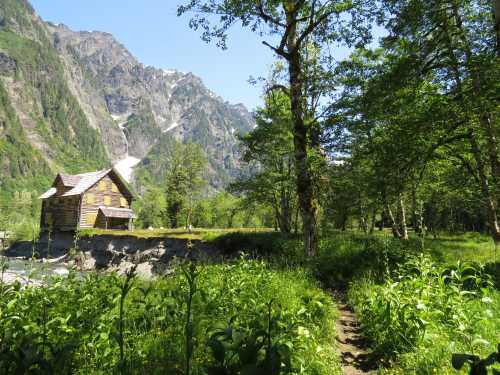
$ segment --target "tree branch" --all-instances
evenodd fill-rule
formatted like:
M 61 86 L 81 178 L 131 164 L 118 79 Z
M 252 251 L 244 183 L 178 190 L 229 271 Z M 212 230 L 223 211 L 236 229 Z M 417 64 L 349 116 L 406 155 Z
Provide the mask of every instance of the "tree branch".
M 266 13 L 263 7 L 262 1 L 260 0 L 259 1 L 257 5 L 258 15 L 259 16 L 265 21 L 284 28 L 286 25 L 281 22 L 277 19 Z
M 322 14 L 314 21 L 314 15 L 315 11 L 311 8 L 310 22 L 306 28 L 299 37 L 297 41 L 297 46 L 299 49 L 301 45 L 304 40 L 323 22 L 329 17 L 336 12 L 333 8 L 332 10 L 326 11 Z M 317 12 L 319 13 L 323 12 L 321 10 Z M 313 2 L 313 6 L 315 6 L 315 2 Z M 325 5 L 322 9 L 326 9 Z
M 274 84 L 272 85 L 266 89 L 266 94 L 268 94 L 274 91 L 279 90 L 281 91 L 288 96 L 290 96 L 289 88 L 283 85 L 279 84 Z
M 453 151 L 453 150 L 448 144 L 444 147 L 450 152 L 451 156 L 459 160 L 473 178 L 479 185 L 480 181 L 479 178 L 475 172 L 471 164 L 463 157 L 459 154 Z
M 262 44 L 268 47 L 280 56 L 281 56 L 287 60 L 289 59 L 290 55 L 288 52 L 284 51 L 284 45 L 280 44 L 280 46 L 278 47 L 276 47 L 270 44 L 266 41 L 262 41 Z

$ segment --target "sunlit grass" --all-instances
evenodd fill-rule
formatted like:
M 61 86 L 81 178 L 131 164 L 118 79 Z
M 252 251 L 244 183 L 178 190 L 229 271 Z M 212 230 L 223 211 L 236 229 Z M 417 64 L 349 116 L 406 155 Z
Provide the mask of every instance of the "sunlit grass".
M 472 261 L 482 263 L 498 261 L 500 257 L 498 252 L 491 237 L 483 234 L 475 233 L 465 233 L 463 234 L 450 234 L 440 235 L 435 238 L 427 238 L 425 241 L 425 248 L 429 250 L 434 257 L 445 263 L 453 263 L 459 260 L 464 261 Z
M 230 233 L 234 233 L 238 232 L 245 233 L 255 233 L 272 232 L 275 230 L 268 228 L 196 228 L 189 231 L 184 228 L 177 228 L 173 229 L 169 228 L 165 229 L 140 229 L 128 231 L 120 230 L 88 229 L 84 229 L 79 232 L 82 237 L 91 237 L 101 235 L 122 236 L 131 236 L 137 238 L 171 238 L 197 240 L 208 241 L 214 240 L 220 236 Z
M 436 261 L 451 264 L 457 261 L 471 261 L 481 263 L 496 262 L 500 261 L 500 246 L 497 250 L 490 235 L 475 232 L 455 233 L 438 233 L 435 235 L 428 233 L 422 238 L 410 230 L 409 235 L 410 240 L 408 246 L 414 249 L 423 249 L 435 258 Z M 366 236 L 362 231 L 346 231 L 344 232 L 336 231 L 331 235 L 334 237 Z M 393 237 L 389 228 L 383 231 L 375 231 L 373 235 L 379 238 L 385 238 L 391 242 Z

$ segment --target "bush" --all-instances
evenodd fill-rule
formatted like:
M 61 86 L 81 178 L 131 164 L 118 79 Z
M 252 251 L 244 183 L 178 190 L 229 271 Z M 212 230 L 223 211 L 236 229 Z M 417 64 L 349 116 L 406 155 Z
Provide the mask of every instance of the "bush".
M 327 287 L 345 288 L 350 281 L 365 274 L 369 274 L 374 280 L 381 281 L 389 270 L 405 260 L 409 255 L 414 254 L 417 246 L 413 241 L 404 242 L 388 237 L 355 234 L 337 233 L 321 241 L 318 256 L 313 260 L 311 265 L 315 276 Z
M 349 299 L 360 319 L 365 335 L 369 338 L 376 353 L 390 360 L 397 360 L 398 364 L 408 371 L 420 373 L 430 373 L 440 368 L 442 374 L 451 369 L 451 356 L 455 352 L 486 354 L 494 350 L 499 339 L 496 334 L 500 329 L 500 316 L 495 312 L 500 310 L 500 295 L 492 289 L 490 279 L 481 266 L 458 262 L 454 267 L 448 268 L 437 265 L 429 258 L 424 255 L 411 258 L 381 284 L 377 284 L 369 278 L 362 278 L 352 283 L 349 288 Z
M 284 257 L 285 259 L 294 260 L 300 259 L 301 244 L 299 239 L 293 235 L 289 235 L 278 232 L 231 232 L 218 237 L 213 241 L 214 245 L 222 250 L 227 255 L 234 255 L 240 252 L 244 252 L 259 257 Z
M 171 276 L 152 282 L 144 282 L 133 278 L 125 283 L 123 278 L 116 275 L 87 274 L 83 280 L 72 273 L 68 279 L 51 279 L 45 286 L 24 288 L 19 285 L 0 285 L 0 373 L 75 374 L 106 374 L 119 372 L 130 374 L 183 374 L 188 356 L 192 374 L 226 374 L 252 373 L 250 369 L 266 369 L 278 358 L 283 365 L 268 374 L 331 374 L 338 366 L 332 345 L 334 332 L 335 310 L 330 296 L 319 289 L 304 270 L 278 271 L 261 261 L 240 260 L 229 264 L 198 266 L 194 268 L 197 275 L 193 289 L 186 281 L 186 266 L 177 266 Z M 192 296 L 190 315 L 187 311 L 188 295 Z M 191 349 L 187 356 L 186 342 Z

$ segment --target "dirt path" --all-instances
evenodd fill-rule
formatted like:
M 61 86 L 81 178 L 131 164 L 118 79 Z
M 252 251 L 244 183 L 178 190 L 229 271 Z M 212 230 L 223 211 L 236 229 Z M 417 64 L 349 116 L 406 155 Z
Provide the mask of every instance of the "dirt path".
M 371 355 L 361 334 L 359 324 L 353 311 L 344 301 L 344 297 L 336 293 L 336 301 L 340 316 L 336 323 L 337 339 L 337 351 L 341 361 L 343 372 L 345 375 L 368 374 L 375 374 L 378 367 L 376 362 Z

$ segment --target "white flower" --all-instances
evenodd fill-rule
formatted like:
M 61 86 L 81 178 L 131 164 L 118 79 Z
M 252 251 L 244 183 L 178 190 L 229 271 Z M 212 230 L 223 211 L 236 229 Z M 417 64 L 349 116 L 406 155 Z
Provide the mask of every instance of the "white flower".
M 305 328 L 301 326 L 299 326 L 298 329 L 298 334 L 299 336 L 303 336 L 307 338 L 310 336 L 310 331 Z
M 484 303 L 491 303 L 492 301 L 492 299 L 488 297 L 484 297 L 480 300 Z

